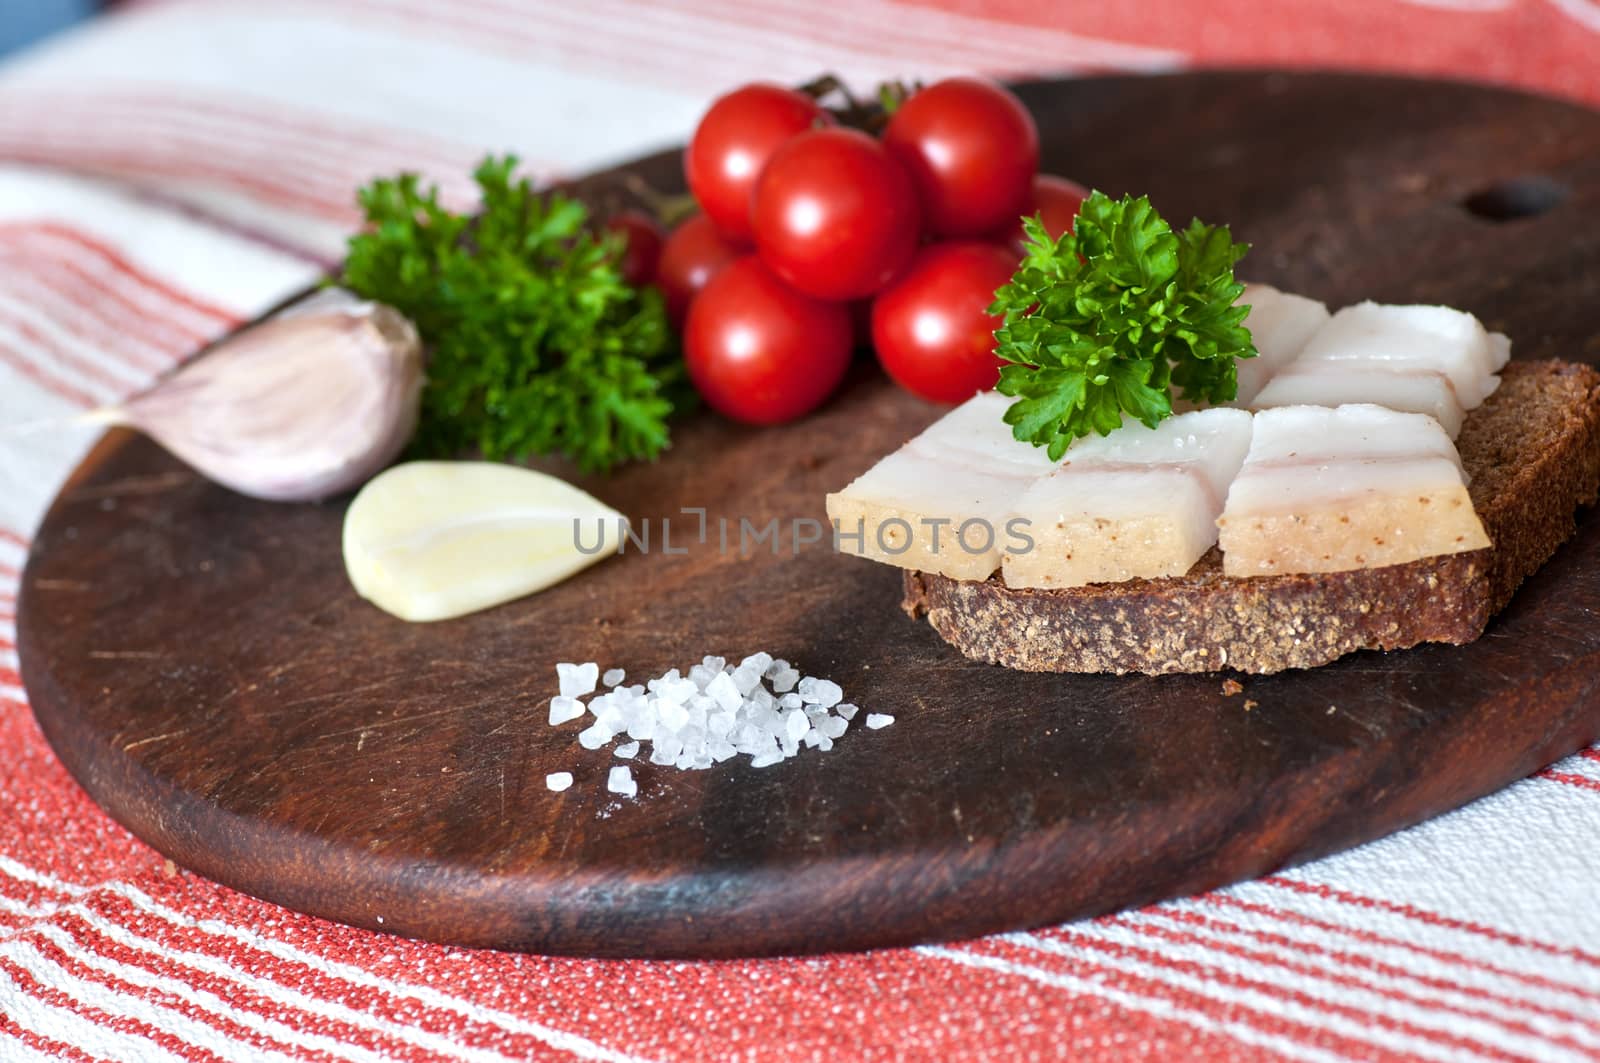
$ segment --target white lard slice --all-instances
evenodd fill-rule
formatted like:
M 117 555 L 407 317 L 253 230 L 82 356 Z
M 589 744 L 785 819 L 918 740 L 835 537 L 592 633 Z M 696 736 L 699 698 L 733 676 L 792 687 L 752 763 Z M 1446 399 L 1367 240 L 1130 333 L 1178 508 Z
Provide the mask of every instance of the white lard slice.
M 1088 436 L 1069 449 L 1061 466 L 1029 487 L 1016 503 L 1015 516 L 1026 521 L 1033 548 L 1003 556 L 1003 579 L 1011 587 L 1062 587 L 1184 574 L 1217 541 L 1216 521 L 1225 497 L 1250 445 L 1252 416 L 1244 410 L 1212 408 L 1171 417 L 1152 429 L 1131 420 L 1107 437 Z
M 1398 369 L 1386 364 L 1325 363 L 1296 364 L 1270 382 L 1253 403 L 1259 409 L 1299 406 L 1335 407 L 1352 404 L 1374 404 L 1393 410 L 1427 415 L 1438 422 L 1451 440 L 1459 435 L 1465 416 L 1465 412 L 1449 379 L 1439 373 L 1420 369 Z
M 1252 307 L 1244 323 L 1250 331 L 1258 353 L 1256 357 L 1237 362 L 1238 393 L 1232 405 L 1246 409 L 1270 380 L 1299 356 L 1307 343 L 1331 318 L 1325 303 L 1302 296 L 1283 292 L 1268 285 L 1248 284 L 1237 302 Z
M 1499 385 L 1498 373 L 1509 357 L 1509 341 L 1502 335 L 1488 333 L 1473 315 L 1445 307 L 1382 305 L 1366 302 L 1340 310 L 1307 342 L 1299 357 L 1266 383 L 1252 403 L 1257 409 L 1306 404 L 1329 406 L 1367 402 L 1402 411 L 1427 414 L 1439 420 L 1453 439 L 1466 412 L 1476 408 Z
M 1247 458 L 1227 494 L 1226 506 L 1218 522 L 1225 574 L 1242 577 L 1374 568 L 1491 545 L 1468 495 L 1465 476 L 1453 443 L 1433 417 L 1363 404 L 1336 407 L 1290 406 L 1258 412 Z
M 1056 466 L 1042 449 L 1016 440 L 1002 417 L 1012 398 L 985 391 L 957 407 L 843 489 L 827 496 L 827 514 L 840 527 L 840 550 L 906 568 L 938 573 L 957 579 L 985 579 L 997 569 L 1008 541 L 1005 526 L 1017 500 L 1030 483 Z

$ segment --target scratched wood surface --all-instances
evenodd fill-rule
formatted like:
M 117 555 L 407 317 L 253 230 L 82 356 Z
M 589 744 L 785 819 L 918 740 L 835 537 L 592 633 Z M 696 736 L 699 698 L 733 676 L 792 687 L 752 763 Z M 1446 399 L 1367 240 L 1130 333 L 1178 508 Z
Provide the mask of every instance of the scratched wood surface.
M 18 626 L 23 675 L 41 726 L 68 768 L 111 815 L 187 868 L 287 906 L 360 926 L 461 944 L 581 954 L 719 956 L 893 945 L 1053 922 L 1215 887 L 1372 839 L 1491 791 L 1594 739 L 1600 727 L 1600 531 L 1593 516 L 1474 646 L 1359 655 L 1314 672 L 1245 678 L 1243 695 L 1225 697 L 1220 677 L 1113 678 L 1018 674 L 970 662 L 898 612 L 900 573 L 812 546 L 742 557 L 690 541 L 686 553 L 615 558 L 537 597 L 445 624 L 408 626 L 358 600 L 344 578 L 338 543 L 343 506 L 254 503 L 202 481 L 147 441 L 117 434 L 95 450 L 48 513 L 24 574 Z M 1473 87 L 1324 75 L 1224 74 L 1050 83 L 1026 88 L 1043 130 L 1045 166 L 1114 192 L 1147 190 L 1170 217 L 1225 219 L 1254 246 L 1245 274 L 1341 304 L 1361 298 L 1453 303 L 1514 336 L 1518 357 L 1600 357 L 1600 116 L 1567 105 Z M 603 789 L 611 759 L 544 723 L 557 660 L 594 660 L 641 677 L 714 653 L 737 656 L 764 648 L 841 682 L 849 698 L 898 722 L 758 772 L 742 759 L 692 774 L 636 763 L 639 798 L 621 801 Z M 836 402 L 798 426 L 754 432 L 703 415 L 680 426 L 669 457 L 582 485 L 635 518 L 656 522 L 696 505 L 715 519 L 823 518 L 823 498 L 936 415 L 862 367 Z M 670 155 L 637 165 L 658 186 L 677 180 Z M 543 776 L 564 769 L 578 777 L 570 792 L 549 793 Z

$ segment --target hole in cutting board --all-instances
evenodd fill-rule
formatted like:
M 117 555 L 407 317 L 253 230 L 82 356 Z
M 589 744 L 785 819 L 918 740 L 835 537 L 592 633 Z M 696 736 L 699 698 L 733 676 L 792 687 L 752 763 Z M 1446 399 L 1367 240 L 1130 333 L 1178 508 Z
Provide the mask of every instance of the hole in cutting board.
M 1548 177 L 1534 175 L 1514 178 L 1498 182 L 1471 194 L 1461 201 L 1460 206 L 1472 215 L 1493 222 L 1505 222 L 1540 215 L 1560 204 L 1569 196 L 1570 190 L 1567 186 Z

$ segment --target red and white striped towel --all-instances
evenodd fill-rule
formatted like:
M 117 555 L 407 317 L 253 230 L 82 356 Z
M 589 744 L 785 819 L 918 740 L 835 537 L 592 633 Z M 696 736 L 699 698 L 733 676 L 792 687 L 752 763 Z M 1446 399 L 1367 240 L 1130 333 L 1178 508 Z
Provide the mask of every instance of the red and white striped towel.
M 1256 883 L 1112 918 L 953 945 L 852 956 L 727 963 L 595 962 L 475 952 L 406 942 L 305 918 L 177 871 L 98 812 L 49 753 L 24 703 L 14 646 L 15 594 L 31 528 L 91 439 L 87 433 L 43 433 L 0 442 L 0 1060 L 526 1059 L 901 1058 L 1598 1060 L 1600 1045 L 1600 752 L 1590 750 L 1467 808 L 1373 845 Z M 1021 0 L 898 0 L 819 6 L 804 0 L 589 0 L 581 5 L 482 0 L 147 0 L 0 68 L 0 425 L 72 413 L 135 391 L 203 342 L 303 284 L 338 256 L 356 184 L 377 173 L 419 167 L 459 199 L 471 195 L 465 171 L 484 151 L 516 149 L 538 173 L 573 172 L 682 138 L 710 94 L 754 75 L 794 81 L 831 69 L 864 84 L 885 76 L 1165 69 L 1196 63 L 1355 65 L 1488 77 L 1600 103 L 1600 6 L 1592 0 L 1278 0 L 1232 11 L 1197 2 L 1041 5 Z

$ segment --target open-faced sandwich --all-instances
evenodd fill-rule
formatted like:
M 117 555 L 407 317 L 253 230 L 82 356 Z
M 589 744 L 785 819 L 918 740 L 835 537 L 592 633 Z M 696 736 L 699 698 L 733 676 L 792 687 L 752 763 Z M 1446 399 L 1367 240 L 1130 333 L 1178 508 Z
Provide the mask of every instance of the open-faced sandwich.
M 922 617 L 965 656 L 1033 672 L 1265 672 L 1316 666 L 1357 650 L 1474 641 L 1523 582 L 1575 529 L 1575 510 L 1595 500 L 1600 485 L 1600 377 L 1591 367 L 1556 361 L 1509 363 L 1510 340 L 1490 332 L 1471 314 L 1440 306 L 1352 305 L 1331 314 L 1322 303 L 1261 285 L 1211 289 L 1231 293 L 1238 315 L 1213 329 L 1223 339 L 1205 348 L 1203 327 L 1180 321 L 1126 389 L 1144 384 L 1165 401 L 1168 373 L 1179 395 L 1165 406 L 1140 394 L 1123 395 L 1113 359 L 1125 337 L 1091 336 L 1093 313 L 1128 316 L 1138 294 L 1109 299 L 1082 279 L 1116 255 L 1119 218 L 1107 212 L 1104 231 L 1080 220 L 1079 243 L 1054 248 L 1055 276 L 1017 277 L 1000 353 L 1018 365 L 1008 366 L 999 388 L 964 402 L 826 501 L 843 549 L 906 569 L 904 609 Z M 1026 320 L 1050 315 L 1051 298 L 1079 317 L 1055 332 Z M 1200 373 L 1241 356 L 1225 384 L 1212 388 Z M 1072 357 L 1101 343 L 1087 371 L 1071 377 Z M 1047 387 L 1024 383 L 1055 366 L 1062 375 Z M 1041 241 L 1031 260 L 1049 267 L 1051 250 Z M 1102 422 L 1075 426 L 1071 416 L 1087 412 Z M 1156 289 L 1168 303 L 1182 301 L 1177 288 Z M 1084 256 L 1063 270 L 1061 251 Z M 1242 349 L 1228 330 L 1249 330 Z M 1095 387 L 1107 392 L 1097 414 Z

